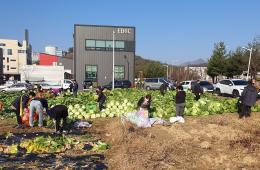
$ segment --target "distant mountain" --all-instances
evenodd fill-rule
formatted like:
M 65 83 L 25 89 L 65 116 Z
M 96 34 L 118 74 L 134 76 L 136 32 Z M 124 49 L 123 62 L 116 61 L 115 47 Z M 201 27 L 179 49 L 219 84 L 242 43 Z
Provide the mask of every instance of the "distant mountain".
M 202 65 L 203 66 L 207 64 L 207 60 L 206 62 L 205 60 L 200 58 L 201 59 L 192 60 L 194 61 L 185 62 L 179 65 L 182 66 L 198 66 Z

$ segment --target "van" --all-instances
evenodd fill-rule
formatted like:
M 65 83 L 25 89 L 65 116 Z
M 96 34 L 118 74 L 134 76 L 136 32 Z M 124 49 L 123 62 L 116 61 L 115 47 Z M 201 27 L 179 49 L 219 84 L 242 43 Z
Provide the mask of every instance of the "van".
M 144 82 L 144 88 L 147 90 L 156 89 L 160 89 L 160 86 L 164 83 L 166 84 L 168 89 L 173 89 L 175 88 L 173 84 L 168 80 L 164 78 L 146 78 Z

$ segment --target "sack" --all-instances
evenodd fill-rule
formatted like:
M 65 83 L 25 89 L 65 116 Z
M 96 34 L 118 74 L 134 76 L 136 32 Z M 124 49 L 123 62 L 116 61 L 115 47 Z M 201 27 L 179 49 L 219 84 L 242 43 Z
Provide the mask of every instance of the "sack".
M 124 116 L 121 118 L 124 120 L 126 120 L 138 126 L 139 127 L 144 128 L 151 127 L 151 124 L 149 118 L 148 118 L 141 116 L 135 112 L 131 112 L 129 113 L 128 113 Z
M 170 120 L 168 120 L 172 123 L 178 122 L 183 123 L 185 122 L 184 118 L 180 116 L 175 116 L 177 117 L 170 117 Z
M 22 124 L 25 124 L 26 126 L 30 126 L 29 123 L 30 112 L 29 109 L 26 109 L 26 110 L 22 118 Z M 35 113 L 34 114 L 33 120 L 36 121 L 39 119 L 39 116 L 37 112 Z

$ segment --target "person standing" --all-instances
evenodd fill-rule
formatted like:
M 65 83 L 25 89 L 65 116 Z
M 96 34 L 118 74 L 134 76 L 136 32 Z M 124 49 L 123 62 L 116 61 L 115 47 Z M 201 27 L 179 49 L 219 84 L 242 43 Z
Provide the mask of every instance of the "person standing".
M 166 83 L 162 83 L 162 84 L 159 89 L 162 96 L 163 94 L 163 97 L 166 92 L 167 88 L 167 84 Z
M 39 122 L 38 126 L 41 127 L 43 126 L 43 107 L 41 101 L 43 97 L 43 92 L 41 91 L 39 91 L 36 96 L 36 97 L 33 98 L 30 104 L 30 110 L 29 123 L 30 127 L 33 127 L 34 126 L 33 121 L 33 117 L 36 111 L 37 111 L 37 112 L 39 116 Z
M 70 84 L 69 88 L 71 93 L 72 91 L 73 93 L 73 88 L 74 84 L 73 82 L 71 83 Z
M 103 88 L 99 86 L 96 91 L 96 92 L 98 96 L 97 102 L 99 103 L 99 110 L 101 111 L 105 108 L 104 105 L 106 98 L 105 94 L 103 92 Z
M 250 117 L 251 109 L 252 106 L 255 105 L 256 101 L 257 101 L 257 97 L 258 95 L 257 90 L 253 83 L 254 83 L 254 80 L 250 80 L 249 79 L 248 84 L 244 89 L 240 98 L 242 106 L 242 109 L 239 115 L 239 118 L 248 117 Z
M 19 124 L 15 127 L 18 128 L 22 128 L 22 121 L 21 117 L 22 113 L 26 111 L 27 108 L 28 110 L 28 104 L 30 100 L 34 97 L 35 97 L 35 93 L 34 92 L 30 92 L 28 95 L 26 94 L 23 95 L 18 97 L 12 102 L 11 107 L 11 108 L 15 110 L 17 122 Z
M 74 80 L 73 91 L 73 96 L 76 97 L 77 97 L 78 88 L 78 84 L 76 80 Z
M 195 86 L 191 87 L 192 91 L 195 95 L 195 99 L 197 102 L 200 98 L 201 93 L 202 95 L 202 90 L 200 84 L 199 85 L 200 81 L 201 80 L 197 80 L 194 85 Z
M 175 97 L 176 109 L 176 117 L 181 116 L 179 117 L 184 117 L 185 102 L 186 98 L 186 94 L 181 85 L 180 85 L 176 87 L 177 92 Z

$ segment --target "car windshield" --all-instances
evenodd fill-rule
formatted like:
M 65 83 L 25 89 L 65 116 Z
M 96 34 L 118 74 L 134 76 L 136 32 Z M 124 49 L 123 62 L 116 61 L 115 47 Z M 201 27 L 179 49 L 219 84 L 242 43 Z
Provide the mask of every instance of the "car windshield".
M 247 85 L 249 83 L 247 81 L 243 80 L 233 80 L 234 85 Z
M 200 84 L 201 85 L 211 85 L 209 82 L 205 81 L 201 81 Z

